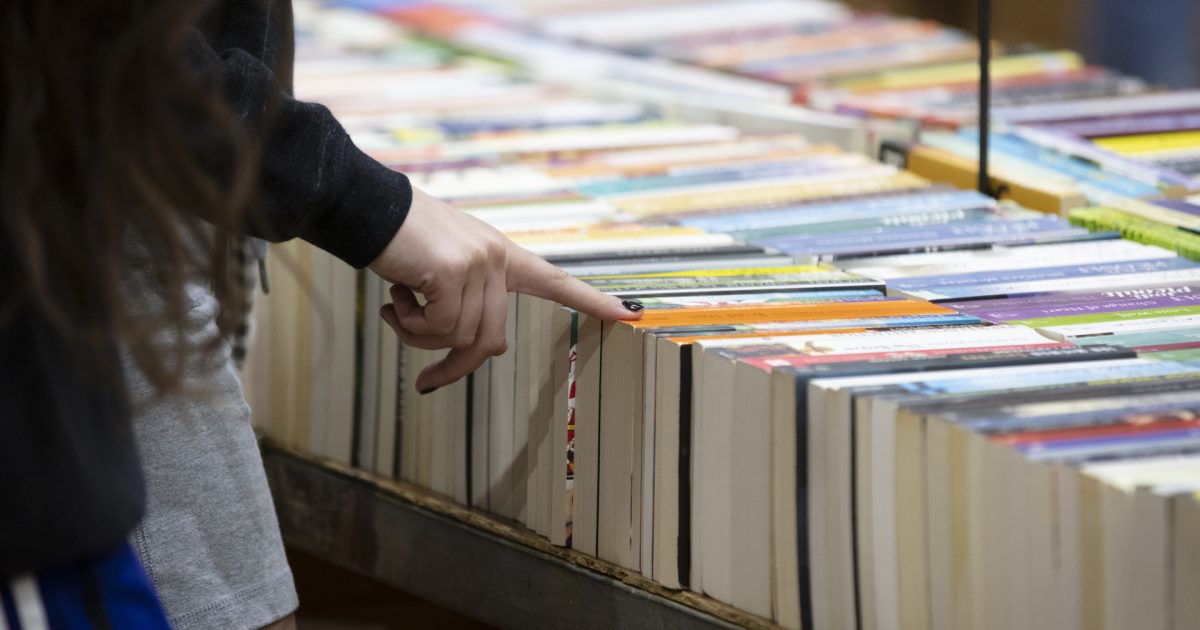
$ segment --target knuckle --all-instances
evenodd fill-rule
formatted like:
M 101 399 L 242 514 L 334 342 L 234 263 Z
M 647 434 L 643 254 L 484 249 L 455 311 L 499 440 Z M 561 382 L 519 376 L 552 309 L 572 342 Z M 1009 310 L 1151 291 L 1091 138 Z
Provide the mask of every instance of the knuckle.
M 461 277 L 467 275 L 471 268 L 472 262 L 469 256 L 456 257 L 449 261 L 444 265 L 445 273 L 454 277 Z
M 465 263 L 468 270 L 473 270 L 486 264 L 488 259 L 488 254 L 486 246 L 480 243 L 473 243 L 469 249 L 465 253 Z
M 507 257 L 508 250 L 506 241 L 503 236 L 496 234 L 487 240 L 485 247 L 490 261 L 504 261 Z
M 429 334 L 433 336 L 446 336 L 451 335 L 454 331 L 454 322 L 450 321 L 434 321 L 430 323 Z
M 420 275 L 417 287 L 418 292 L 427 295 L 437 289 L 439 278 L 442 274 L 443 264 L 439 263 L 435 267 L 427 269 Z
M 460 334 L 453 337 L 450 346 L 456 349 L 463 349 L 471 347 L 475 342 L 475 334 Z
M 433 349 L 427 339 L 419 337 L 409 336 L 410 337 L 400 339 L 405 346 L 427 350 Z

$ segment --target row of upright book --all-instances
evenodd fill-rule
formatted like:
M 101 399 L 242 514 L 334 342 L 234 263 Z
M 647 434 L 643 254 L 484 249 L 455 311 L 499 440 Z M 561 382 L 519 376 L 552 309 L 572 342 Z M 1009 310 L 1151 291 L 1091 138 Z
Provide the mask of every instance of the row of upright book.
M 301 4 L 297 97 L 328 104 L 363 147 L 425 189 L 488 222 L 522 245 L 603 291 L 643 304 L 638 322 L 601 322 L 536 297 L 509 296 L 509 351 L 458 383 L 419 397 L 411 381 L 441 353 L 402 347 L 375 315 L 389 287 L 302 244 L 290 244 L 271 260 L 272 294 L 261 301 L 259 341 L 276 361 L 251 360 L 248 391 L 258 421 L 276 441 L 352 466 L 412 483 L 675 589 L 691 589 L 785 628 L 1191 628 L 1200 618 L 1200 452 L 1200 266 L 1187 258 L 1186 238 L 1137 239 L 1129 224 L 1100 222 L 1116 213 L 1153 220 L 1191 215 L 1187 184 L 1111 161 L 1085 161 L 1034 143 L 1041 125 L 1087 127 L 1064 113 L 1052 118 L 1054 95 L 1014 103 L 1012 142 L 992 144 L 1014 156 L 994 161 L 1009 201 L 954 187 L 972 169 L 969 130 L 942 129 L 913 144 L 891 145 L 888 164 L 784 131 L 750 133 L 726 124 L 687 121 L 646 102 L 606 99 L 528 77 L 523 67 L 413 35 L 408 24 L 445 26 L 463 7 L 372 6 L 393 19 Z M 874 72 L 882 85 L 928 86 L 915 78 L 969 59 L 962 35 L 936 25 L 804 1 L 616 3 L 527 2 L 474 6 L 468 23 L 511 25 L 542 15 L 538 29 L 563 38 L 752 75 L 763 67 L 795 84 L 790 94 L 814 103 Z M 1146 95 L 1137 81 L 1077 64 L 1067 53 L 1030 53 L 1065 76 L 1112 86 L 1067 88 L 1098 103 L 1188 102 L 1188 96 Z M 1081 118 L 1137 118 L 1129 109 L 1099 104 Z

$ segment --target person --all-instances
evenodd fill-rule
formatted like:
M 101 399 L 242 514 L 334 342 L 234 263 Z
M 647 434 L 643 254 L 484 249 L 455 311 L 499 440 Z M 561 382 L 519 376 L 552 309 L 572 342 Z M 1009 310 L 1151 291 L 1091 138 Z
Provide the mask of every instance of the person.
M 0 628 L 168 628 L 166 615 L 127 537 L 144 513 L 145 493 L 120 357 L 123 347 L 162 392 L 177 386 L 176 372 L 147 342 L 149 338 L 121 304 L 120 283 L 127 235 L 137 235 L 162 256 L 158 271 L 164 287 L 173 286 L 184 263 L 178 230 L 165 229 L 177 206 L 209 211 L 215 217 L 239 205 L 232 186 L 220 187 L 175 138 L 181 127 L 175 104 L 185 102 L 197 116 L 237 129 L 222 103 L 197 89 L 181 70 L 182 42 L 197 15 L 181 2 L 149 10 L 133 2 L 106 4 L 18 1 L 1 4 L 0 107 L 0 425 Z M 183 308 L 180 290 L 166 292 L 170 306 L 155 321 L 166 329 Z M 214 276 L 214 290 L 225 295 L 229 284 Z
M 0 431 L 0 575 L 38 572 L 119 548 L 127 534 L 173 628 L 250 628 L 287 623 L 297 602 L 240 384 L 231 363 L 228 340 L 245 307 L 233 253 L 241 250 L 241 233 L 278 241 L 299 237 L 392 283 L 392 301 L 381 314 L 407 344 L 452 350 L 418 376 L 416 385 L 424 393 L 454 381 L 504 349 L 505 295 L 514 290 L 552 299 L 605 319 L 634 319 L 638 314 L 515 245 L 493 228 L 412 188 L 408 180 L 361 153 L 326 108 L 290 98 L 291 3 L 277 0 L 71 2 L 67 0 L 16 0 L 5 3 L 0 197 L 4 214 L 0 273 L 5 277 L 0 362 L 4 391 Z

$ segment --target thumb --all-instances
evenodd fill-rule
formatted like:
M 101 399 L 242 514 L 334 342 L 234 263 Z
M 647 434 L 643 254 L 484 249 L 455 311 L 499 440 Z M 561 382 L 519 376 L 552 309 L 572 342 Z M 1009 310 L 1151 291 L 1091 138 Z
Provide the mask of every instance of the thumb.
M 564 305 L 580 312 L 606 321 L 623 320 L 634 320 L 641 317 L 642 306 L 635 302 L 624 302 L 619 298 L 605 294 L 570 275 L 565 271 L 524 249 L 510 243 L 508 255 L 507 286 L 509 290 L 545 298 Z

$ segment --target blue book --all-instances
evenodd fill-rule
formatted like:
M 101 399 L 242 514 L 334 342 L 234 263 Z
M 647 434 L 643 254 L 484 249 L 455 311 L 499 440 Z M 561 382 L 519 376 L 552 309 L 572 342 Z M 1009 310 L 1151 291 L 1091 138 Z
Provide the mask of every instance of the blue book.
M 990 149 L 1002 153 L 1034 163 L 1053 171 L 1072 177 L 1083 183 L 1117 195 L 1139 198 L 1161 194 L 1156 186 L 1111 172 L 1102 170 L 1091 164 L 1043 148 L 1013 134 L 1000 133 L 989 136 Z M 977 131 L 964 130 L 959 133 L 960 137 L 971 142 L 977 142 Z
M 1123 262 L 1070 265 L 1025 269 L 992 271 L 899 278 L 888 282 L 889 287 L 901 290 L 932 289 L 943 287 L 1010 283 L 1108 275 L 1118 275 L 1192 268 L 1198 268 L 1200 264 L 1164 251 L 1164 258 Z
M 1056 216 L 1035 219 L 963 222 L 940 226 L 885 228 L 866 231 L 766 239 L 753 242 L 758 246 L 771 248 L 796 256 L 850 256 L 986 245 L 1049 242 L 1059 242 L 1095 238 L 1097 234 L 1073 227 Z M 1112 238 L 1114 234 L 1106 233 L 1100 238 Z
M 863 199 L 818 203 L 800 204 L 793 206 L 762 211 L 725 215 L 701 216 L 681 219 L 680 224 L 709 231 L 724 233 L 791 226 L 812 225 L 833 221 L 873 218 L 938 211 L 961 210 L 995 207 L 995 200 L 974 191 L 944 191 L 944 192 L 874 196 Z
M 1068 278 L 1037 281 L 934 287 L 923 289 L 911 289 L 907 291 L 916 294 L 923 299 L 940 302 L 953 299 L 976 299 L 1006 297 L 1020 297 L 1048 293 L 1055 293 L 1091 289 L 1105 279 L 1110 279 L 1109 286 L 1132 287 L 1159 284 L 1191 284 L 1200 282 L 1200 267 L 1186 267 L 1181 269 L 1117 275 Z M 1088 280 L 1086 284 L 1080 285 L 1084 280 Z
M 589 196 L 602 196 L 659 190 L 677 187 L 770 179 L 807 175 L 845 170 L 844 164 L 809 159 L 777 163 L 763 168 L 738 166 L 699 172 L 669 175 L 655 175 L 581 184 L 576 187 L 577 192 Z
M 1119 365 L 1111 365 L 1102 363 L 1053 372 L 1015 373 L 1003 376 L 987 375 L 980 377 L 963 377 L 939 380 L 933 375 L 929 381 L 898 384 L 900 388 L 915 394 L 933 395 L 944 394 L 964 394 L 981 392 L 1013 390 L 1099 381 L 1111 379 L 1136 378 L 1183 374 L 1194 374 L 1200 378 L 1200 364 L 1147 361 L 1137 364 L 1123 362 Z

